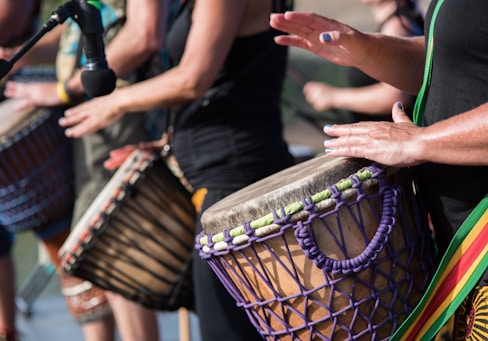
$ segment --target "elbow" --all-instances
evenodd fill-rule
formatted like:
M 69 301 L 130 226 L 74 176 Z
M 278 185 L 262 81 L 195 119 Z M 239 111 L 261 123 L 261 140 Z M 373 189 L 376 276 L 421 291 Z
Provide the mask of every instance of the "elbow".
M 183 83 L 181 87 L 182 91 L 180 93 L 184 98 L 185 100 L 190 101 L 198 99 L 203 97 L 209 88 L 209 86 L 200 80 L 198 79 L 190 78 L 192 79 L 186 79 Z
M 145 44 L 147 52 L 151 54 L 156 52 L 160 50 L 163 44 L 163 38 L 158 35 L 152 35 L 146 39 Z
M 162 35 L 156 33 L 146 32 L 134 37 L 137 43 L 138 49 L 137 54 L 144 55 L 148 56 L 160 50 L 162 46 L 163 40 Z

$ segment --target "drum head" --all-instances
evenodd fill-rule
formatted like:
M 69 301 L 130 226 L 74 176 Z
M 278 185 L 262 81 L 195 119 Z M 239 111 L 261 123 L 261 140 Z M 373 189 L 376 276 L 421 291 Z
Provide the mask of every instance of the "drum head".
M 15 127 L 19 126 L 22 121 L 27 117 L 34 112 L 34 107 L 29 107 L 25 109 L 19 110 L 19 111 L 15 109 L 19 104 L 22 101 L 18 99 L 8 99 L 0 103 L 0 143 L 4 143 L 2 142 L 4 135 L 9 138 L 9 131 L 16 130 Z
M 207 209 L 202 216 L 202 224 L 205 234 L 215 234 L 241 225 L 245 222 L 252 221 L 262 217 L 279 208 L 320 192 L 351 174 L 372 163 L 363 159 L 338 158 L 323 155 L 293 166 L 263 179 L 232 194 Z

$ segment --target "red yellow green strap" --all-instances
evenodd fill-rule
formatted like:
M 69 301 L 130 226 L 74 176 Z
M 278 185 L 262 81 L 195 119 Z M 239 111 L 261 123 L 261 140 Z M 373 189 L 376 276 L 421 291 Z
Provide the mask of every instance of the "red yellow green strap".
M 460 305 L 477 283 L 488 267 L 488 194 L 477 206 L 462 225 L 451 242 L 426 292 L 418 305 L 405 321 L 397 330 L 390 340 L 395 341 L 428 340 L 432 340 L 436 334 Z

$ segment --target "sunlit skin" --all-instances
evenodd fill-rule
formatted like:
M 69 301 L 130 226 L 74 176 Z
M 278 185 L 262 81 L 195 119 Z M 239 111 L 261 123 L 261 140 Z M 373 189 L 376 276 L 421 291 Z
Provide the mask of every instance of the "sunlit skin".
M 159 50 L 164 38 L 165 21 L 157 19 L 164 16 L 166 5 L 161 1 L 149 0 L 127 1 L 127 21 L 118 33 L 105 48 L 106 57 L 111 69 L 118 75 L 124 75 L 143 63 L 150 56 Z M 8 81 L 4 91 L 5 96 L 23 99 L 18 108 L 27 107 L 31 105 L 44 106 L 54 106 L 63 104 L 56 90 L 56 84 L 32 82 L 27 83 Z M 25 64 L 53 61 L 64 26 L 57 27 L 32 48 L 21 61 Z M 68 87 L 71 93 L 78 96 L 84 96 L 84 90 L 82 86 L 80 70 L 68 80 Z M 52 60 L 47 60 L 49 55 Z
M 400 108 L 396 103 L 392 109 L 393 122 L 362 122 L 353 124 L 324 126 L 324 133 L 333 138 L 324 141 L 324 146 L 328 154 L 332 156 L 344 156 L 366 158 L 386 165 L 397 166 L 412 166 L 427 162 L 457 165 L 488 165 L 488 103 L 473 110 L 426 127 L 417 127 Z
M 267 8 L 271 8 L 271 4 L 266 2 L 246 0 L 223 1 L 219 0 L 196 1 L 192 16 L 192 25 L 188 37 L 184 53 L 179 64 L 162 74 L 145 81 L 134 84 L 129 87 L 118 89 L 107 96 L 99 97 L 67 110 L 64 117 L 59 121 L 60 125 L 66 128 L 66 135 L 73 138 L 77 138 L 96 131 L 113 123 L 126 113 L 146 111 L 161 108 L 169 108 L 187 103 L 201 97 L 213 84 L 222 66 L 236 36 L 245 36 L 264 31 L 269 29 Z
M 406 105 L 411 106 L 413 96 L 385 83 L 379 82 L 369 85 L 354 87 L 335 86 L 322 81 L 308 81 L 303 88 L 303 93 L 305 98 L 313 107 L 316 111 L 324 111 L 334 109 L 339 109 L 366 114 L 373 116 L 391 114 L 391 104 L 399 101 Z M 409 16 L 397 14 L 398 6 L 407 6 L 407 0 L 361 0 L 361 2 L 367 5 L 372 15 L 375 26 L 378 26 L 378 33 L 394 36 L 408 37 L 413 35 L 412 32 L 418 32 L 418 28 Z
M 305 49 L 333 63 L 344 66 L 355 66 L 374 78 L 390 84 L 406 92 L 414 94 L 418 93 L 422 83 L 423 69 L 425 58 L 425 42 L 423 37 L 397 37 L 374 34 L 363 33 L 349 26 L 332 19 L 308 12 L 287 12 L 283 14 L 272 14 L 270 18 L 270 25 L 274 28 L 291 34 L 276 37 L 275 42 L 282 45 L 298 47 Z M 330 37 L 329 41 L 324 41 L 324 32 Z
M 488 103 L 427 127 L 418 127 L 411 121 L 398 104 L 394 104 L 392 110 L 393 122 L 362 122 L 353 124 L 325 126 L 324 133 L 333 138 L 325 141 L 324 145 L 327 153 L 332 156 L 344 156 L 366 158 L 386 165 L 399 166 L 412 166 L 427 162 L 457 165 L 488 165 Z M 382 81 L 414 94 L 418 93 L 422 82 L 425 58 L 425 37 L 405 38 L 393 37 L 384 35 L 363 33 L 337 21 L 312 13 L 288 12 L 284 14 L 273 14 L 270 18 L 270 26 L 291 34 L 277 37 L 275 43 L 303 48 L 339 65 L 358 67 L 371 76 Z
M 162 138 L 158 140 L 154 141 L 146 142 L 141 142 L 136 145 L 127 145 L 121 148 L 115 149 L 110 152 L 109 159 L 105 160 L 103 166 L 108 170 L 116 170 L 127 158 L 133 151 L 137 149 L 151 151 L 156 152 L 160 152 L 168 141 L 166 133 Z

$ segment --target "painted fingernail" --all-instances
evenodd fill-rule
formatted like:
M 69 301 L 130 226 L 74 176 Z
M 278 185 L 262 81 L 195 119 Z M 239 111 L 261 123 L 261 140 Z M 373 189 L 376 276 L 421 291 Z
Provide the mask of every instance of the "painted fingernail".
M 334 150 L 331 148 L 325 148 L 325 154 L 328 154 L 332 152 Z
M 397 102 L 397 107 L 401 110 L 403 111 L 404 110 L 403 106 L 401 102 Z
M 332 40 L 332 38 L 330 34 L 326 33 L 322 33 L 322 35 L 321 36 L 323 41 L 326 42 L 331 42 Z
M 323 130 L 326 131 L 330 130 L 332 128 L 332 124 L 326 124 L 323 126 Z

